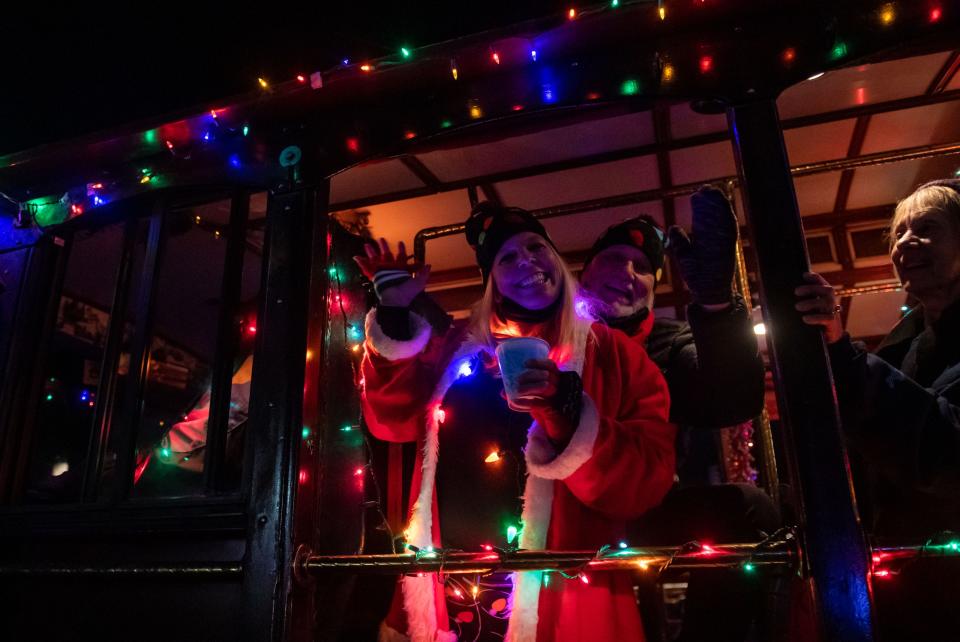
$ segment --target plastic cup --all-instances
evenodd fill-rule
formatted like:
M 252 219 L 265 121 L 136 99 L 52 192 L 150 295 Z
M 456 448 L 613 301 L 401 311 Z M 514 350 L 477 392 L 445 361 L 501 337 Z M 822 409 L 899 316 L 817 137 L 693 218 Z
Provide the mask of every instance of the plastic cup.
M 546 341 L 534 337 L 506 338 L 495 349 L 508 403 L 512 408 L 519 397 L 517 393 L 517 377 L 526 369 L 525 362 L 531 359 L 544 359 L 548 358 L 550 346 Z

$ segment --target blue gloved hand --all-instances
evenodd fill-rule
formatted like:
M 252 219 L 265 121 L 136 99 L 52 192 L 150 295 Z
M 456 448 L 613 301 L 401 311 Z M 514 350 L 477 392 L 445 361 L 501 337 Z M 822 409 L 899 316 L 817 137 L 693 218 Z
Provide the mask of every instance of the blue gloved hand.
M 673 226 L 669 229 L 667 250 L 674 256 L 682 278 L 691 294 L 694 303 L 708 305 L 728 303 L 732 301 L 736 243 L 738 234 L 738 225 L 736 217 L 729 202 L 723 193 L 713 187 L 703 187 L 692 195 L 692 231 L 690 237 L 680 226 Z

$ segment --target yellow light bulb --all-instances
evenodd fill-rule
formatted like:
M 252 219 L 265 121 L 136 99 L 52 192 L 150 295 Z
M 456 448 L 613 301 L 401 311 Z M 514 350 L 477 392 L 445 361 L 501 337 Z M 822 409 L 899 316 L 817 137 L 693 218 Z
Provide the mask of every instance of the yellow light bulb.
M 499 452 L 493 451 L 484 459 L 485 463 L 494 463 L 499 461 L 500 457 Z
M 880 14 L 880 19 L 882 24 L 886 26 L 890 25 L 895 21 L 896 15 L 895 9 L 893 3 L 889 3 L 884 5 L 881 9 Z
M 658 9 L 659 17 L 661 20 L 665 20 L 666 12 L 666 10 L 664 6 L 660 6 Z

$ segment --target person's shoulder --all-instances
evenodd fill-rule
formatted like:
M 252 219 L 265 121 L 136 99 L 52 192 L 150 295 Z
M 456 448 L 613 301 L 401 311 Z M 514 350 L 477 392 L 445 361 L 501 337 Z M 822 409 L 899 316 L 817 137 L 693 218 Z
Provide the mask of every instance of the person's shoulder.
M 601 321 L 594 321 L 591 325 L 591 332 L 598 343 L 608 343 L 616 341 L 618 336 L 627 337 L 624 333 L 616 329 L 610 327 Z
M 672 318 L 658 317 L 654 322 L 648 340 L 648 344 L 652 346 L 660 344 L 668 344 L 676 342 L 678 339 L 682 340 L 689 335 L 692 341 L 692 330 L 689 324 L 685 321 Z
M 668 317 L 658 317 L 655 320 L 651 331 L 651 335 L 655 333 L 677 333 L 689 331 L 690 327 L 686 321 Z

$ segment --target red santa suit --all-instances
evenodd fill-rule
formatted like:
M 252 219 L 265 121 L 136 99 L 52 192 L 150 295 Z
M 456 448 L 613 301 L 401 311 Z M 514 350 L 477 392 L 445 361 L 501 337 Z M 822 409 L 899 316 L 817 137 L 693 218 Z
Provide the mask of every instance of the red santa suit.
M 620 332 L 580 319 L 574 344 L 551 354 L 562 370 L 578 371 L 583 381 L 583 406 L 579 422 L 568 444 L 558 453 L 543 427 L 534 422 L 529 428 L 525 453 L 527 476 L 524 489 L 520 549 L 595 550 L 624 538 L 625 524 L 659 503 L 673 483 L 675 466 L 675 427 L 668 422 L 669 396 L 663 376 L 639 345 Z M 490 349 L 462 331 L 434 337 L 428 322 L 411 312 L 412 339 L 403 342 L 388 337 L 378 325 L 375 310 L 367 316 L 363 404 L 368 427 L 377 438 L 394 442 L 418 442 L 419 450 L 412 483 L 410 516 L 405 540 L 420 549 L 442 546 L 435 485 L 444 396 L 461 372 L 462 362 Z M 628 572 L 604 572 L 592 574 L 589 584 L 559 579 L 545 584 L 541 571 L 515 573 L 507 641 L 551 642 L 645 640 Z M 381 630 L 381 639 L 405 639 L 404 630 L 414 642 L 454 641 L 457 637 L 449 631 L 443 587 L 435 573 L 402 578 L 402 600 L 397 599 Z

